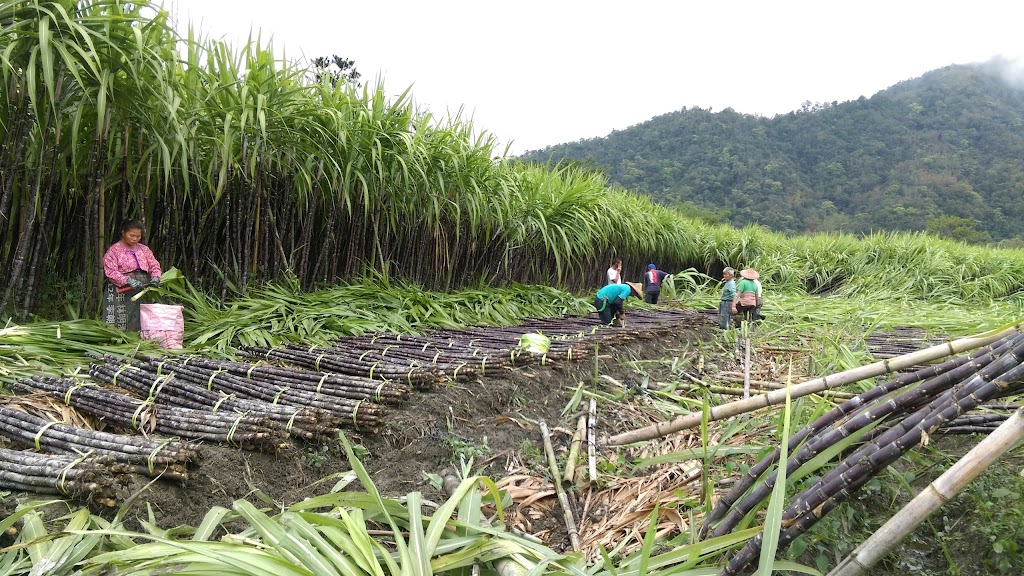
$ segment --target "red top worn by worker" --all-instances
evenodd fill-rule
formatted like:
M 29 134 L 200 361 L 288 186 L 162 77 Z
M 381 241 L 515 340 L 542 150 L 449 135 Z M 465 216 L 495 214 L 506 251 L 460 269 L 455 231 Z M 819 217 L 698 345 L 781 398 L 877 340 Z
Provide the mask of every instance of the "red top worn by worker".
M 108 248 L 103 258 L 104 273 L 108 281 L 105 288 L 103 307 L 103 321 L 126 331 L 139 331 L 141 328 L 139 304 L 130 300 L 146 284 L 159 281 L 162 272 L 161 267 L 150 248 L 141 243 L 144 228 L 140 221 L 128 220 L 120 228 L 120 240 Z

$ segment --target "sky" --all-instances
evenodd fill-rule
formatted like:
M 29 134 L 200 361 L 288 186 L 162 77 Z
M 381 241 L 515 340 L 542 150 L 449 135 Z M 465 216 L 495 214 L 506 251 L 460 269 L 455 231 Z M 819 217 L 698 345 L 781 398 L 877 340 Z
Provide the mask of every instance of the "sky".
M 258 33 L 284 59 L 307 59 L 334 54 L 354 60 L 364 82 L 382 82 L 387 94 L 398 95 L 408 88 L 420 109 L 442 118 L 459 113 L 514 154 L 555 144 L 608 135 L 666 113 L 694 107 L 770 116 L 799 109 L 803 102 L 842 102 L 872 95 L 892 85 L 948 65 L 981 62 L 1002 56 L 1020 76 L 1024 59 L 1024 4 L 1010 0 L 933 1 L 901 0 L 820 1 L 790 0 L 733 1 L 475 0 L 163 0 L 184 31 L 189 21 L 208 37 L 239 44 Z

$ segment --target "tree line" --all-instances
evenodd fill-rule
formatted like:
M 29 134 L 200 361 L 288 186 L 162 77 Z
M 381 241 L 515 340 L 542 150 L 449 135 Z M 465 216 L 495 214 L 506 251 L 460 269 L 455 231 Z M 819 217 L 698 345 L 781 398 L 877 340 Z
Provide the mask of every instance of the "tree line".
M 1007 241 L 1008 246 L 1024 244 L 1024 95 L 1000 76 L 996 63 L 945 67 L 850 102 L 806 103 L 798 110 L 769 118 L 724 110 L 684 108 L 603 137 L 556 145 L 523 154 L 524 161 L 582 164 L 605 173 L 610 181 L 701 218 L 736 225 L 760 224 L 778 231 L 799 233 L 840 231 L 861 234 L 879 230 L 921 231 L 973 243 Z

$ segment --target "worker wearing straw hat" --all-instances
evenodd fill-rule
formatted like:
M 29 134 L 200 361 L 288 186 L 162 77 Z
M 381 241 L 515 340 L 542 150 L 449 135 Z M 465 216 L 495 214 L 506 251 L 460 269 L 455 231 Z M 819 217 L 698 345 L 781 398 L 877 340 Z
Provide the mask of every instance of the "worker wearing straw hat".
M 608 284 L 597 291 L 593 305 L 597 309 L 602 324 L 610 325 L 615 317 L 621 320 L 625 317 L 623 306 L 626 299 L 631 295 L 640 297 L 640 284 L 627 282 L 620 284 Z
M 758 271 L 748 267 L 739 272 L 742 279 L 737 286 L 736 293 L 734 300 L 736 311 L 745 320 L 749 321 L 754 319 L 754 314 L 757 308 L 760 304 L 760 289 L 757 281 L 759 277 Z

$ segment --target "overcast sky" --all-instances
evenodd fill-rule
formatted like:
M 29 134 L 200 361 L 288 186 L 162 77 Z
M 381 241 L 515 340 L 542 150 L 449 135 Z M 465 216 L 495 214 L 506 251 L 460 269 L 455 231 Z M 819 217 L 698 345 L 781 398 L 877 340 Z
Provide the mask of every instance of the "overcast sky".
M 163 0 L 181 22 L 190 20 L 209 36 L 238 43 L 256 31 L 273 40 L 275 51 L 291 59 L 337 54 L 354 60 L 365 81 L 381 78 L 388 93 L 397 94 L 409 87 L 418 106 L 442 117 L 461 108 L 477 129 L 492 133 L 515 154 L 553 144 L 600 136 L 688 106 L 769 116 L 798 109 L 802 102 L 841 102 L 873 94 L 896 83 L 947 65 L 985 61 L 997 56 L 1024 62 L 1024 4 L 1013 0 L 935 1 L 869 0 L 839 2 L 805 1 L 647 1 L 561 0 L 475 1 L 435 0 Z

